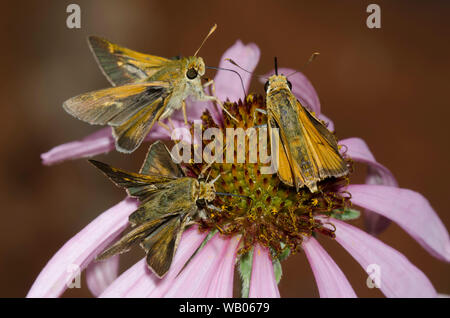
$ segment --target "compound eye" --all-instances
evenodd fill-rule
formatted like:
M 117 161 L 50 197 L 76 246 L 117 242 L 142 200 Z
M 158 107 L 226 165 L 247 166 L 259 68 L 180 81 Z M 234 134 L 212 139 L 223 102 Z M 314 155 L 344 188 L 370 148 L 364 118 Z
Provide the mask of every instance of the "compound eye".
M 267 92 L 269 87 L 269 81 L 266 81 L 265 86 L 264 84 L 264 88 L 265 92 Z
M 292 90 L 292 85 L 290 81 L 288 80 L 287 79 L 287 84 L 290 90 Z
M 198 72 L 193 68 L 190 68 L 187 72 L 186 74 L 187 78 L 191 80 L 196 78 L 198 76 Z

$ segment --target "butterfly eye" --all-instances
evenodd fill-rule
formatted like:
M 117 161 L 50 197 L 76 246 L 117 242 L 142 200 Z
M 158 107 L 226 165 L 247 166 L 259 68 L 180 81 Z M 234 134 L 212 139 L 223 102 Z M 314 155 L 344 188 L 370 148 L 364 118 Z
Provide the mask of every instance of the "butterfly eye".
M 264 84 L 264 89 L 267 93 L 269 86 L 269 81 L 266 81 L 265 86 Z
M 292 85 L 290 81 L 288 80 L 287 79 L 287 84 L 290 90 L 292 90 Z
M 194 68 L 190 68 L 187 72 L 186 74 L 187 78 L 191 80 L 196 78 L 198 74 L 198 73 Z

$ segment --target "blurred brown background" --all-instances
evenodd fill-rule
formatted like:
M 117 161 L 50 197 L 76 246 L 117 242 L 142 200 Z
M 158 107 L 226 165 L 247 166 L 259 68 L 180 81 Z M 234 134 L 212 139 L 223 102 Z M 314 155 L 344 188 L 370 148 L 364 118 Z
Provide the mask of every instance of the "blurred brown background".
M 446 1 L 376 1 L 381 7 L 381 29 L 367 29 L 366 22 L 368 1 L 145 1 L 79 0 L 74 2 L 81 6 L 81 29 L 67 29 L 66 24 L 66 8 L 72 1 L 42 1 L 11 2 L 1 10 L 1 88 L 2 120 L 0 138 L 3 154 L 0 158 L 0 195 L 2 206 L 0 232 L 0 297 L 24 297 L 44 265 L 62 245 L 100 213 L 123 198 L 124 194 L 83 160 L 68 162 L 49 167 L 42 166 L 39 155 L 56 145 L 81 138 L 98 129 L 76 120 L 64 112 L 61 105 L 64 100 L 80 93 L 110 86 L 95 63 L 86 43 L 86 37 L 92 34 L 99 35 L 135 50 L 168 57 L 193 54 L 205 34 L 214 23 L 218 23 L 218 30 L 202 49 L 201 53 L 208 65 L 218 65 L 221 54 L 238 39 L 258 44 L 262 53 L 256 72 L 262 74 L 272 69 L 273 56 L 278 55 L 281 67 L 301 68 L 314 50 L 322 55 L 304 71 L 319 93 L 324 113 L 334 120 L 339 138 L 358 136 L 366 140 L 378 160 L 393 171 L 401 187 L 417 190 L 428 198 L 446 226 L 450 228 L 448 181 L 450 152 L 448 143 L 450 46 L 450 3 Z M 448 265 L 433 258 L 399 227 L 393 225 L 379 238 L 402 252 L 430 278 L 438 292 L 450 294 L 450 269 Z M 281 295 L 287 297 L 317 297 L 318 293 L 311 271 L 304 255 L 297 254 L 283 263 L 284 275 L 280 285 Z M 336 259 L 360 297 L 382 297 L 381 292 L 366 288 L 366 273 L 336 242 L 321 240 L 327 250 Z M 146 147 L 141 147 L 134 157 L 112 153 L 98 159 L 129 169 L 139 169 Z M 84 285 L 82 289 L 68 291 L 65 296 L 91 296 Z M 263 93 L 262 85 L 255 81 L 250 90 Z M 359 174 L 355 182 L 363 180 L 364 167 L 358 166 Z M 135 261 L 139 254 L 132 260 L 125 260 L 124 269 Z

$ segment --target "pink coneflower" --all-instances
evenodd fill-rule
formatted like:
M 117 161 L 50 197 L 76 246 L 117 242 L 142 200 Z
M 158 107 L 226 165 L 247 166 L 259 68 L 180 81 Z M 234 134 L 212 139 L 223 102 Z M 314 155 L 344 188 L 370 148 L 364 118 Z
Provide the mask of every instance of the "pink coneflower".
M 330 207 L 326 212 L 320 196 L 308 194 L 308 189 L 298 194 L 278 186 L 276 175 L 265 179 L 257 175 L 251 183 L 271 190 L 259 194 L 256 187 L 249 187 L 247 171 L 245 167 L 216 185 L 224 189 L 241 191 L 254 199 L 248 217 L 242 218 L 239 211 L 247 211 L 248 206 L 239 206 L 234 210 L 225 208 L 223 215 L 211 216 L 211 222 L 192 227 L 185 231 L 170 269 L 164 279 L 158 279 L 147 267 L 145 260 L 140 261 L 118 277 L 118 256 L 103 262 L 92 262 L 95 257 L 127 227 L 128 217 L 138 206 L 137 200 L 128 198 L 103 213 L 65 244 L 46 265 L 28 293 L 28 297 L 58 297 L 78 273 L 74 268 L 85 269 L 89 288 L 95 296 L 106 297 L 232 297 L 234 272 L 237 257 L 243 282 L 243 294 L 252 297 L 280 297 L 277 284 L 281 275 L 277 252 L 279 245 L 278 232 L 272 229 L 272 220 L 283 220 L 283 211 L 303 207 L 309 211 L 309 218 L 295 223 L 283 222 L 283 229 L 289 232 L 291 227 L 300 225 L 298 235 L 293 230 L 283 242 L 294 248 L 304 252 L 312 268 L 321 297 L 357 297 L 342 271 L 314 237 L 322 234 L 333 237 L 366 270 L 374 264 L 381 270 L 379 288 L 388 297 L 436 297 L 437 293 L 426 276 L 403 255 L 366 232 L 337 219 L 338 215 L 330 212 L 349 207 L 349 202 L 364 209 L 366 223 L 371 234 L 382 230 L 390 220 L 398 224 L 434 256 L 450 262 L 450 240 L 446 229 L 426 199 L 418 193 L 398 187 L 395 179 L 388 169 L 377 162 L 364 141 L 358 138 L 340 140 L 346 158 L 369 165 L 367 184 L 349 185 L 324 185 L 323 192 Z M 44 164 L 52 164 L 63 160 L 91 156 L 113 150 L 114 144 L 109 127 L 82 140 L 59 146 L 42 155 Z M 217 94 L 220 100 L 243 101 L 234 105 L 234 111 L 263 107 L 261 98 L 243 96 L 241 84 L 231 72 L 219 71 L 215 79 Z M 333 123 L 321 114 L 319 99 L 310 82 L 299 72 L 290 78 L 295 96 L 333 129 Z M 244 68 L 253 71 L 259 59 L 259 50 L 256 45 L 237 42 L 221 58 L 231 58 Z M 189 119 L 213 120 L 220 125 L 226 126 L 231 124 L 221 113 L 213 104 L 191 102 L 188 106 Z M 155 126 L 148 139 L 168 139 L 166 131 Z M 222 234 L 209 235 L 210 229 L 224 224 L 229 226 Z M 181 112 L 172 118 L 176 126 L 183 126 L 183 118 Z M 250 76 L 243 73 L 244 87 L 248 89 Z M 237 204 L 237 198 L 231 198 L 223 204 Z M 279 73 L 290 74 L 293 70 L 279 69 Z M 302 203 L 296 201 L 300 194 L 304 195 Z M 209 110 L 211 117 L 202 114 L 205 109 Z

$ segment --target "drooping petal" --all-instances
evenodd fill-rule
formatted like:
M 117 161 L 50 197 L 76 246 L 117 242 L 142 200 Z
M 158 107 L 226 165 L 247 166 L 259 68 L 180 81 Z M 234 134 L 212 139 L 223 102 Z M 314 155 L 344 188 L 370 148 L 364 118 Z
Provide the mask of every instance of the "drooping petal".
M 336 230 L 336 241 L 343 246 L 370 276 L 369 280 L 373 281 L 387 297 L 415 297 L 419 298 L 426 297 L 436 297 L 437 293 L 429 280 L 420 269 L 414 265 L 402 254 L 374 237 L 355 227 L 338 220 L 333 220 Z
M 296 97 L 302 104 L 304 106 L 316 113 L 317 116 L 321 114 L 321 108 L 319 98 L 316 91 L 311 83 L 303 73 L 298 72 L 290 76 L 289 75 L 295 72 L 295 70 L 287 68 L 278 68 L 278 74 L 282 74 L 287 76 L 292 85 L 292 92 Z M 272 71 L 264 76 L 265 79 L 260 80 L 263 84 L 270 75 L 275 74 L 275 71 Z
M 109 298 L 118 297 L 122 298 L 127 297 L 161 297 L 170 286 L 177 275 L 186 262 L 192 255 L 204 239 L 207 234 L 198 232 L 197 226 L 193 226 L 184 231 L 170 269 L 164 278 L 160 279 L 148 269 L 145 258 L 140 261 L 130 268 L 116 279 L 100 296 Z
M 352 195 L 352 203 L 375 212 L 388 218 L 395 222 L 409 234 L 434 256 L 445 261 L 450 262 L 450 241 L 448 231 L 428 201 L 420 194 L 411 190 L 379 185 L 349 185 L 347 189 Z
M 97 297 L 116 279 L 118 275 L 119 265 L 119 255 L 116 255 L 104 261 L 98 262 L 91 262 L 86 269 L 86 279 L 87 285 L 92 294 Z
M 249 296 L 251 298 L 279 298 L 280 296 L 273 268 L 272 260 L 268 249 L 257 244 L 254 248 L 253 259 L 252 272 L 250 281 Z
M 235 266 L 237 249 L 240 241 L 240 237 L 231 237 L 228 245 L 222 260 L 215 272 L 210 284 L 206 297 L 217 298 L 231 298 L 233 295 L 233 288 L 234 268 Z
M 368 165 L 372 170 L 368 177 L 372 180 L 367 183 L 372 184 L 381 184 L 383 185 L 397 187 L 398 183 L 392 173 L 387 168 L 376 161 L 375 158 L 365 142 L 365 141 L 359 138 L 347 138 L 339 141 L 339 145 L 342 145 L 346 147 L 346 152 L 344 153 L 355 161 L 364 163 Z
M 229 244 L 235 245 L 235 240 L 228 238 L 224 238 L 219 235 L 214 235 L 207 243 L 189 263 L 172 283 L 170 287 L 164 295 L 166 297 L 179 298 L 177 297 L 197 298 L 211 297 L 212 294 L 218 297 L 232 297 L 232 290 L 228 288 L 231 279 L 231 287 L 233 278 L 232 272 L 228 271 L 231 277 L 220 279 L 216 276 L 218 270 L 229 253 L 234 253 L 233 248 Z M 226 284 L 225 288 L 213 290 L 211 294 L 208 293 L 209 289 L 212 288 L 212 284 L 221 280 Z M 225 292 L 226 294 L 217 295 L 221 292 Z
M 128 217 L 137 207 L 137 201 L 133 199 L 128 198 L 104 212 L 66 243 L 59 250 L 46 265 L 39 275 L 28 293 L 27 297 L 56 297 L 61 295 L 72 281 L 94 258 L 99 253 L 128 225 Z
M 318 287 L 319 293 L 321 298 L 355 298 L 357 297 L 352 287 L 344 274 L 335 262 L 317 241 L 317 240 L 311 237 L 301 245 L 311 266 Z
M 395 178 L 389 169 L 378 163 L 365 142 L 359 138 L 350 138 L 339 141 L 339 144 L 344 146 L 344 151 L 346 151 L 346 155 L 353 159 L 354 161 L 363 163 L 368 166 L 366 181 L 367 184 L 376 184 L 397 187 L 398 184 Z M 391 222 L 389 219 L 381 215 L 370 210 L 366 209 L 365 211 L 364 218 L 366 230 L 370 233 L 375 235 L 379 234 L 385 230 Z
M 45 153 L 41 154 L 42 163 L 45 165 L 52 165 L 61 162 L 65 160 L 89 157 L 102 153 L 106 153 L 114 149 L 114 140 L 111 132 L 111 128 L 107 127 L 100 130 L 88 136 L 81 140 L 67 143 L 57 146 Z
M 68 142 L 55 147 L 45 153 L 41 154 L 42 163 L 45 165 L 53 165 L 64 161 L 90 157 L 110 152 L 115 149 L 115 142 L 112 135 L 112 131 L 110 127 L 105 127 L 79 141 Z M 171 133 L 161 126 L 156 123 L 144 140 L 144 142 L 155 140 L 170 140 Z M 182 121 L 175 119 L 169 123 L 167 119 L 163 121 L 166 125 L 173 125 L 175 128 L 184 127 L 184 120 Z M 187 136 L 183 140 L 190 140 Z

